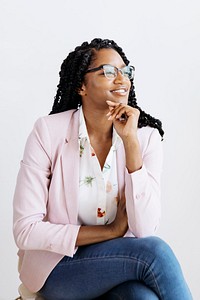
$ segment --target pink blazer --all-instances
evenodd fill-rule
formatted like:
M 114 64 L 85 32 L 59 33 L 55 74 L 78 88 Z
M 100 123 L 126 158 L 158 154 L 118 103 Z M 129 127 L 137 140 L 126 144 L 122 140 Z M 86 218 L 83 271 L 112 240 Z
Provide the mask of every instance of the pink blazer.
M 20 274 L 20 279 L 30 291 L 35 292 L 41 288 L 49 274 L 63 256 L 73 256 L 76 251 L 75 243 L 80 226 L 77 222 L 79 182 L 79 146 L 78 141 L 79 111 L 75 110 L 69 111 L 43 117 L 37 120 L 32 131 L 28 137 L 16 184 L 13 203 L 14 219 L 13 229 L 15 241 L 19 249 L 18 253 L 21 261 Z M 160 177 L 162 169 L 162 147 L 161 138 L 157 130 L 149 127 L 138 129 L 138 136 L 142 153 L 143 161 L 143 168 L 131 174 L 127 172 L 125 165 L 125 155 L 123 145 L 117 149 L 117 161 L 119 188 L 120 192 L 125 189 L 129 228 L 126 236 L 144 237 L 154 234 L 159 223 L 160 215 Z

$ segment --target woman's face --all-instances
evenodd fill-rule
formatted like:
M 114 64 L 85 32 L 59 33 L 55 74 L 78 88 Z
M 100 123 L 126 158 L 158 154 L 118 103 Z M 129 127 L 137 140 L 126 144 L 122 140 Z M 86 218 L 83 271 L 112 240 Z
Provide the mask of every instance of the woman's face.
M 106 102 L 108 100 L 119 103 L 128 103 L 128 98 L 131 84 L 130 80 L 122 75 L 121 72 L 118 72 L 116 78 L 109 79 L 105 77 L 103 69 L 88 73 L 86 73 L 85 77 L 85 81 L 83 85 L 80 93 L 82 97 L 82 103 L 84 108 L 97 109 L 104 110 L 109 108 Z M 95 59 L 88 69 L 96 68 L 102 65 L 108 64 L 116 67 L 120 69 L 124 67 L 125 64 L 121 57 L 115 50 L 111 49 L 102 49 L 97 51 Z

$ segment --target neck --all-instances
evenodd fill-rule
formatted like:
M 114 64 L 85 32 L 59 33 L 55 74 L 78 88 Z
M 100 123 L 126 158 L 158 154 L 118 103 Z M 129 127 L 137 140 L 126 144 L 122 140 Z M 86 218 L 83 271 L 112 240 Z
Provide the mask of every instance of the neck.
M 112 137 L 112 122 L 110 121 L 108 121 L 106 114 L 108 111 L 90 110 L 84 107 L 83 108 L 83 112 L 85 119 L 87 130 L 90 137 L 95 137 L 102 140 L 109 139 Z

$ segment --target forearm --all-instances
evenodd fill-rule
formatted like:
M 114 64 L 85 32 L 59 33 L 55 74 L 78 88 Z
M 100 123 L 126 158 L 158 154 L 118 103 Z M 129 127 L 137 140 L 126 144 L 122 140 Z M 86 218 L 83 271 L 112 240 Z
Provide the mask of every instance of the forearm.
M 126 184 L 125 189 L 127 210 L 128 218 L 129 228 L 133 234 L 137 237 L 144 237 L 154 235 L 159 225 L 161 212 L 160 201 L 160 193 L 159 184 L 157 183 L 149 177 L 146 169 L 143 165 L 142 169 L 129 175 L 126 171 L 125 178 Z
M 81 226 L 78 234 L 76 242 L 76 246 L 82 246 L 91 244 L 101 242 L 112 239 L 116 238 L 121 235 L 119 235 L 112 229 L 111 225 L 96 225 L 92 226 Z
M 145 151 L 143 149 L 143 161 L 142 168 L 137 171 L 132 173 L 128 173 L 128 169 L 125 175 L 125 190 L 127 209 L 129 224 L 129 228 L 135 236 L 140 237 L 148 236 L 154 234 L 159 224 L 161 212 L 160 193 L 160 184 L 162 168 L 163 154 L 162 144 L 158 130 L 147 128 L 141 130 L 149 132 L 149 137 L 146 142 Z
M 133 137 L 130 137 L 132 138 L 127 137 L 123 139 L 124 149 L 125 149 L 126 165 L 127 168 L 129 173 L 132 173 L 142 168 L 143 163 L 141 153 L 139 142 L 137 136 Z
M 96 243 L 101 242 L 120 237 L 123 237 L 126 232 L 127 232 L 128 226 L 126 208 L 126 204 L 125 195 L 123 194 L 119 200 L 118 203 L 117 212 L 115 218 L 113 222 L 107 225 L 84 226 L 81 226 L 79 230 L 76 242 L 76 246 L 81 246 Z

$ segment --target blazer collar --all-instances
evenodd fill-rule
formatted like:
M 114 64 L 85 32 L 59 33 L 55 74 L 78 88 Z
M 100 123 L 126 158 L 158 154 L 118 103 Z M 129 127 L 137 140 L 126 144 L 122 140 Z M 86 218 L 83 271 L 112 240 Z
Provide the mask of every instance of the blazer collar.
M 70 110 L 69 112 L 70 114 L 67 121 L 68 122 L 67 127 L 66 139 L 66 143 L 67 143 L 72 140 L 77 140 L 78 138 L 79 119 L 79 117 L 80 113 L 78 109 L 76 110 Z

